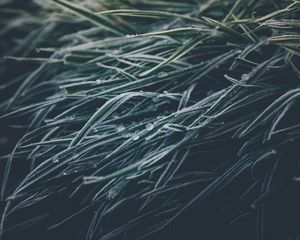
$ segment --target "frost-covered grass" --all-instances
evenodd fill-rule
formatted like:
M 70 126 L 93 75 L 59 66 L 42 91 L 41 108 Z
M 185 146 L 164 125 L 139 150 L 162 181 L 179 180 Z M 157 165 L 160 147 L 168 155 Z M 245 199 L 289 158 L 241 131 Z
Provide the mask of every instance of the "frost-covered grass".
M 43 0 L 14 9 L 17 1 L 7 0 L 0 4 L 2 13 L 1 46 L 7 58 L 1 62 L 1 120 L 21 136 L 11 153 L 1 158 L 4 163 L 1 192 L 4 203 L 0 234 L 8 238 L 25 229 L 37 231 L 35 227 L 46 229 L 45 234 L 64 229 L 64 239 L 73 239 L 74 232 L 79 239 L 157 239 L 155 233 L 162 232 L 196 206 L 199 216 L 208 199 L 217 202 L 218 208 L 230 213 L 224 228 L 250 219 L 249 227 L 258 239 L 298 239 L 300 232 L 299 219 L 299 154 L 300 116 L 299 112 L 300 80 L 299 50 L 300 42 L 300 2 L 296 0 L 277 1 L 249 0 L 197 0 L 177 1 L 143 0 L 85 1 Z M 279 203 L 283 210 L 277 211 L 274 206 Z M 280 228 L 276 227 L 279 220 L 283 222 Z M 75 226 L 71 231 L 68 226 Z

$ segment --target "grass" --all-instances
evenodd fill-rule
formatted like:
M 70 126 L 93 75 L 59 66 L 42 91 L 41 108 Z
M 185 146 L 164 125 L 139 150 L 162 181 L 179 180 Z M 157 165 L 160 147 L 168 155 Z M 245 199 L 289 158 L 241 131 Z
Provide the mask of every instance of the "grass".
M 17 132 L 19 139 L 14 142 L 12 151 L 0 158 L 4 165 L 1 190 L 3 206 L 0 234 L 4 239 L 11 238 L 20 232 L 40 226 L 46 235 L 63 229 L 66 239 L 94 239 L 155 239 L 193 208 L 201 215 L 201 208 L 213 203 L 231 215 L 224 227 L 243 223 L 247 218 L 252 223 L 245 227 L 253 232 L 256 239 L 299 239 L 299 214 L 299 152 L 298 148 L 300 132 L 299 117 L 300 74 L 299 55 L 300 4 L 299 0 L 273 1 L 230 1 L 159 1 L 75 1 L 53 0 L 31 2 L 20 11 L 12 10 L 17 1 L 8 0 L 3 3 L 4 28 L 0 33 L 7 58 L 3 60 L 1 90 L 1 119 L 11 131 Z M 282 210 L 276 211 L 273 205 L 280 204 Z M 218 239 L 211 236 L 201 235 L 206 239 Z M 11 41 L 18 37 L 22 41 Z M 76 226 L 72 231 L 68 226 Z M 210 212 L 203 218 L 209 218 Z

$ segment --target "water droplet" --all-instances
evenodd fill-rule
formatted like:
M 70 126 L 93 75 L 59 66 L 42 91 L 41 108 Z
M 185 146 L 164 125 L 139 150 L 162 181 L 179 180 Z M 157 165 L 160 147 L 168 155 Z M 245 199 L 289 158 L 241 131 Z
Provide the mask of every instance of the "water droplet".
M 115 198 L 118 194 L 118 192 L 113 189 L 112 189 L 108 192 L 107 199 L 109 199 L 110 200 Z
M 58 156 L 54 156 L 52 160 L 53 163 L 55 163 L 59 162 L 59 160 Z
M 258 70 L 258 66 L 256 66 L 252 68 L 252 71 L 257 71 Z
M 120 125 L 116 127 L 117 132 L 121 132 L 125 130 L 125 127 L 122 125 Z
M 152 123 L 150 123 L 146 124 L 146 128 L 145 126 L 146 130 L 151 131 L 154 127 Z
M 139 133 L 134 133 L 132 136 L 132 140 L 135 141 L 136 141 L 140 138 L 138 134 Z
M 98 79 L 94 82 L 98 85 L 99 85 L 103 83 L 103 81 L 99 79 Z
M 149 136 L 145 138 L 146 141 L 150 141 L 153 137 L 154 136 Z
M 121 135 L 125 138 L 131 138 L 132 136 L 132 134 L 131 133 L 128 133 Z
M 67 172 L 65 172 L 61 173 L 65 176 L 67 175 Z
M 249 80 L 249 75 L 248 74 L 244 74 L 241 76 L 241 80 L 244 81 L 245 81 Z
M 118 183 L 118 184 L 111 188 L 108 192 L 107 198 L 109 199 L 113 199 L 114 198 L 121 193 L 121 192 L 126 186 L 128 182 L 126 181 L 125 181 Z
M 162 77 L 166 77 L 168 74 L 165 72 L 161 72 L 157 75 L 162 78 Z

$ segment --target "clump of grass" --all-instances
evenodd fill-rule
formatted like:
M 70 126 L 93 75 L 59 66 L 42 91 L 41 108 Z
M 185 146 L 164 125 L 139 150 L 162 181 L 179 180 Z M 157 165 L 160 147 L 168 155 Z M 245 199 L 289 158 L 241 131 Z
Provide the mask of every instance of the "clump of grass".
M 300 91 L 299 49 L 300 1 L 199 1 L 102 1 L 96 2 L 80 1 L 49 0 L 35 2 L 38 14 L 22 13 L 16 20 L 22 24 L 15 29 L 8 25 L 8 31 L 21 31 L 24 20 L 30 18 L 32 31 L 24 41 L 16 45 L 8 61 L 16 61 L 13 66 L 23 66 L 14 79 L 6 80 L 1 87 L 2 92 L 8 91 L 1 106 L 2 119 L 10 119 L 22 136 L 10 154 L 1 158 L 5 163 L 2 181 L 1 196 L 5 203 L 0 230 L 0 234 L 8 237 L 25 228 L 31 229 L 38 224 L 53 233 L 64 227 L 68 238 L 72 238 L 75 231 L 65 226 L 78 226 L 75 232 L 78 239 L 154 239 L 156 232 L 164 232 L 168 226 L 182 217 L 191 208 L 208 204 L 207 199 L 212 199 L 232 215 L 226 224 L 233 225 L 249 217 L 256 227 L 249 226 L 259 239 L 268 239 L 275 234 L 293 239 L 299 238 L 299 208 L 295 200 L 300 198 L 294 190 L 299 178 L 299 116 L 298 112 Z M 295 210 L 285 216 L 292 224 L 287 228 L 274 228 L 277 221 L 273 203 L 285 205 L 284 211 Z M 228 196 L 232 187 L 235 194 Z

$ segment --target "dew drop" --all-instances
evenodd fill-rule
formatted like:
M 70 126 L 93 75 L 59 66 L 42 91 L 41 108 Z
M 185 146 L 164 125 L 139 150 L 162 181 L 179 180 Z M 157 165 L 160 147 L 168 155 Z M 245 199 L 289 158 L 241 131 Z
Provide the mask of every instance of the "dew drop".
M 146 127 L 145 127 L 147 131 L 151 131 L 154 127 L 152 123 L 150 123 L 146 124 Z
M 126 138 L 131 138 L 132 136 L 132 134 L 131 133 L 130 133 L 123 134 L 123 137 Z
M 99 79 L 98 79 L 94 82 L 98 85 L 99 85 L 103 83 L 103 81 Z
M 154 136 L 149 136 L 145 138 L 146 141 L 150 141 L 153 137 Z
M 256 66 L 252 68 L 252 71 L 256 71 L 260 68 L 257 66 Z
M 132 140 L 135 141 L 136 141 L 140 138 L 138 134 L 139 133 L 134 133 L 132 136 Z
M 248 74 L 244 74 L 241 76 L 241 80 L 244 81 L 245 81 L 249 80 L 249 75 Z
M 58 156 L 54 156 L 54 158 L 52 160 L 53 163 L 55 163 L 59 162 L 59 160 Z
M 125 130 L 125 127 L 122 125 L 120 125 L 116 127 L 117 132 L 121 132 Z
M 118 192 L 113 189 L 112 189 L 108 192 L 107 199 L 109 199 L 110 200 L 115 198 L 118 194 Z
M 168 74 L 165 72 L 161 72 L 157 75 L 162 78 L 162 77 L 166 77 Z

